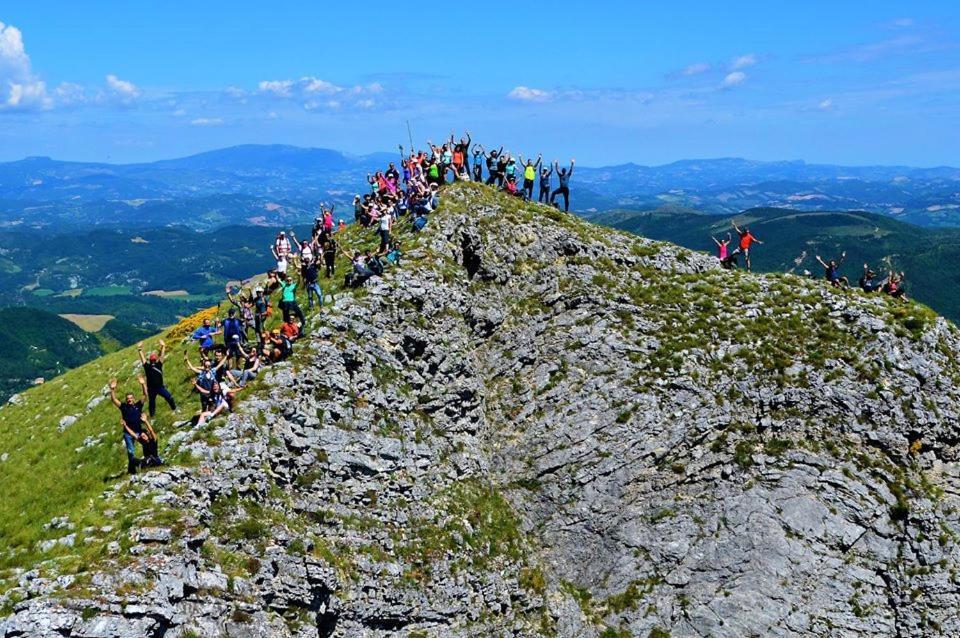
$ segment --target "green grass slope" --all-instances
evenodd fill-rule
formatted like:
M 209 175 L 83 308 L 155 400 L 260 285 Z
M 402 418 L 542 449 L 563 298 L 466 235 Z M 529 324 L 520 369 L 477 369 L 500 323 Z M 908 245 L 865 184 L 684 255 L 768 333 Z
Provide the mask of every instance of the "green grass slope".
M 112 540 L 130 547 L 128 531 L 132 526 L 177 519 L 175 512 L 167 512 L 162 505 L 126 499 L 128 483 L 118 410 L 110 402 L 105 389 L 111 376 L 119 379 L 118 393 L 138 391 L 136 377 L 142 372 L 134 344 L 81 365 L 46 383 L 23 391 L 15 402 L 0 406 L 0 482 L 5 488 L 0 504 L 0 593 L 13 586 L 22 570 L 54 562 L 60 574 L 81 574 L 93 568 Z M 144 341 L 145 351 L 155 350 L 159 339 L 166 339 L 169 354 L 165 368 L 166 383 L 180 408 L 175 414 L 159 399 L 154 427 L 159 436 L 161 455 L 170 437 L 180 431 L 173 423 L 191 418 L 200 405 L 192 390 L 193 374 L 182 364 L 185 351 L 197 364 L 196 346 L 182 339 L 208 315 L 226 316 L 229 303 L 199 311 L 166 331 Z M 378 242 L 372 230 L 350 227 L 338 240 L 347 249 L 375 249 Z M 342 282 L 351 265 L 341 257 L 333 278 L 320 280 L 326 296 L 343 294 Z M 195 461 L 185 452 L 164 457 L 168 464 L 192 465 Z M 211 439 L 212 424 L 190 430 L 190 439 Z M 310 321 L 331 309 L 308 311 L 304 291 L 298 290 L 299 301 Z M 405 243 L 414 239 L 408 224 L 397 224 L 395 235 Z M 74 545 L 48 545 L 51 540 L 62 538 L 75 531 Z M 67 531 L 50 522 L 65 515 L 74 526 Z M 275 311 L 268 327 L 279 324 L 281 313 Z M 258 392 L 256 381 L 245 394 Z M 91 340 L 96 348 L 96 338 L 75 328 Z M 73 422 L 61 428 L 63 418 Z M 121 330 L 118 336 L 129 336 L 129 331 Z
M 814 255 L 837 259 L 845 249 L 849 255 L 841 271 L 855 284 L 866 261 L 878 271 L 888 268 L 905 271 L 908 294 L 925 303 L 955 322 L 960 318 L 960 230 L 921 228 L 879 215 L 857 211 L 817 212 L 769 208 L 746 210 L 735 218 L 740 225 L 748 224 L 764 244 L 756 247 L 752 258 L 754 270 L 765 272 L 800 272 L 807 270 L 822 277 L 822 268 L 815 262 Z M 654 211 L 639 213 L 618 211 L 594 216 L 591 221 L 655 239 L 669 241 L 693 249 L 715 252 L 711 234 L 718 237 L 732 231 L 729 217 L 716 217 L 682 211 Z

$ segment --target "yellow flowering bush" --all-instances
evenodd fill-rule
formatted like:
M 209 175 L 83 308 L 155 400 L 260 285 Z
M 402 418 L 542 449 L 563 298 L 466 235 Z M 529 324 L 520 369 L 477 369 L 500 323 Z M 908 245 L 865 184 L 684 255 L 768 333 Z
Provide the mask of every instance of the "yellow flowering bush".
M 171 328 L 168 331 L 165 336 L 166 340 L 175 341 L 188 337 L 201 325 L 204 320 L 209 319 L 212 323 L 216 320 L 221 306 L 217 305 L 199 311 L 189 316 L 184 318 Z

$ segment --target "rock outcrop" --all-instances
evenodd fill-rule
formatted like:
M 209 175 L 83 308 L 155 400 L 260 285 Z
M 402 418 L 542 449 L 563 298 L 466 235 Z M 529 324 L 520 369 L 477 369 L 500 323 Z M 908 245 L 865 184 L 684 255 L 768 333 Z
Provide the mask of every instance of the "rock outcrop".
M 152 499 L 170 515 L 132 529 L 102 562 L 84 574 L 57 577 L 55 564 L 23 574 L 12 614 L 0 622 L 0 636 L 132 637 L 137 636 L 546 636 L 577 637 L 754 636 L 910 636 L 959 635 L 960 496 L 957 329 L 924 309 L 791 276 L 758 276 L 718 270 L 705 255 L 594 227 L 544 207 L 530 206 L 470 185 L 453 187 L 402 265 L 319 316 L 295 360 L 272 368 L 260 391 L 202 441 L 192 442 L 198 465 L 150 472 L 134 479 L 131 498 Z

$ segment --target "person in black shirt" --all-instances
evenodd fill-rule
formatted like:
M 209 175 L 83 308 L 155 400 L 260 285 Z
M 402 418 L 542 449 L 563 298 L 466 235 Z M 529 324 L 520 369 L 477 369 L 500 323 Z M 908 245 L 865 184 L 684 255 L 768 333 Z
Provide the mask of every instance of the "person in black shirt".
M 137 344 L 137 352 L 144 370 L 148 400 L 148 413 L 151 418 L 155 417 L 156 405 L 156 399 L 158 395 L 166 400 L 171 410 L 175 411 L 177 408 L 173 397 L 165 386 L 163 372 L 163 363 L 166 357 L 166 343 L 160 339 L 159 343 L 160 349 L 159 353 L 151 352 L 149 357 L 145 357 L 142 342 Z
M 329 238 L 324 242 L 322 250 L 325 267 L 325 276 L 328 278 L 334 274 L 335 268 L 335 262 L 337 250 L 337 243 L 333 238 Z
M 164 462 L 158 455 L 156 434 L 147 418 L 143 413 L 144 402 L 147 397 L 147 386 L 145 378 L 141 375 L 138 379 L 141 388 L 142 396 L 138 402 L 132 393 L 126 393 L 123 403 L 116 396 L 117 380 L 112 378 L 108 384 L 111 401 L 120 410 L 123 433 L 123 438 L 128 458 L 128 473 L 135 474 L 141 464 L 135 457 L 135 441 L 140 441 L 143 451 L 143 466 L 160 465 Z
M 307 293 L 309 309 L 312 309 L 314 305 L 313 297 L 316 296 L 320 307 L 324 302 L 324 295 L 318 280 L 319 276 L 317 261 L 313 260 L 301 268 L 301 278 Z

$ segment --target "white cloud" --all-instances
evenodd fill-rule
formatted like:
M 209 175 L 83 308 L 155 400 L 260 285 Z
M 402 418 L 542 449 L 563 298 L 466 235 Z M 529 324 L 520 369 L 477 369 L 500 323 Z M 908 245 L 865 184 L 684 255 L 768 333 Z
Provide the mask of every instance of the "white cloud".
M 106 82 L 108 90 L 114 97 L 118 98 L 125 103 L 129 103 L 137 98 L 141 95 L 141 91 L 133 82 L 122 80 L 113 74 L 106 75 Z
M 547 91 L 539 89 L 522 86 L 523 85 L 514 87 L 507 95 L 507 97 L 514 100 L 524 102 L 532 102 L 541 103 L 550 101 L 553 95 Z
M 750 53 L 736 57 L 730 64 L 730 68 L 733 70 L 748 68 L 755 65 L 758 60 L 755 54 Z
M 178 110 L 173 111 L 172 115 L 176 117 L 182 117 L 186 115 L 187 111 L 182 108 L 176 109 Z
M 261 92 L 270 93 L 283 97 L 290 97 L 294 82 L 291 80 L 285 80 L 281 81 L 262 81 L 258 83 L 258 88 Z
M 55 90 L 58 104 L 69 106 L 71 105 L 82 104 L 87 101 L 87 96 L 85 88 L 78 84 L 70 82 L 62 82 Z
M 818 109 L 823 110 L 831 110 L 834 106 L 833 100 L 830 97 L 821 101 L 818 105 Z
M 710 64 L 700 62 L 702 63 L 695 63 L 688 66 L 681 70 L 681 75 L 686 76 L 693 76 L 702 74 L 712 69 Z
M 747 78 L 747 74 L 740 71 L 735 71 L 726 75 L 722 81 L 720 87 L 723 88 L 732 88 L 743 84 Z
M 344 105 L 362 109 L 371 109 L 380 105 L 381 101 L 372 98 L 384 93 L 384 87 L 377 82 L 367 85 L 342 86 L 313 76 L 304 76 L 296 80 L 276 80 L 262 81 L 258 83 L 258 90 L 261 95 L 276 98 L 298 100 L 304 110 L 336 109 Z
M 28 109 L 33 108 L 48 109 L 52 107 L 52 100 L 47 94 L 45 83 L 33 74 L 29 58 L 24 47 L 21 31 L 15 27 L 0 22 L 0 108 L 19 109 Z
M 332 83 L 313 77 L 302 77 L 300 82 L 304 92 L 310 94 L 336 94 L 344 89 Z
M 218 117 L 216 118 L 207 118 L 197 118 L 190 121 L 190 124 L 194 126 L 219 126 L 224 124 L 223 119 Z

